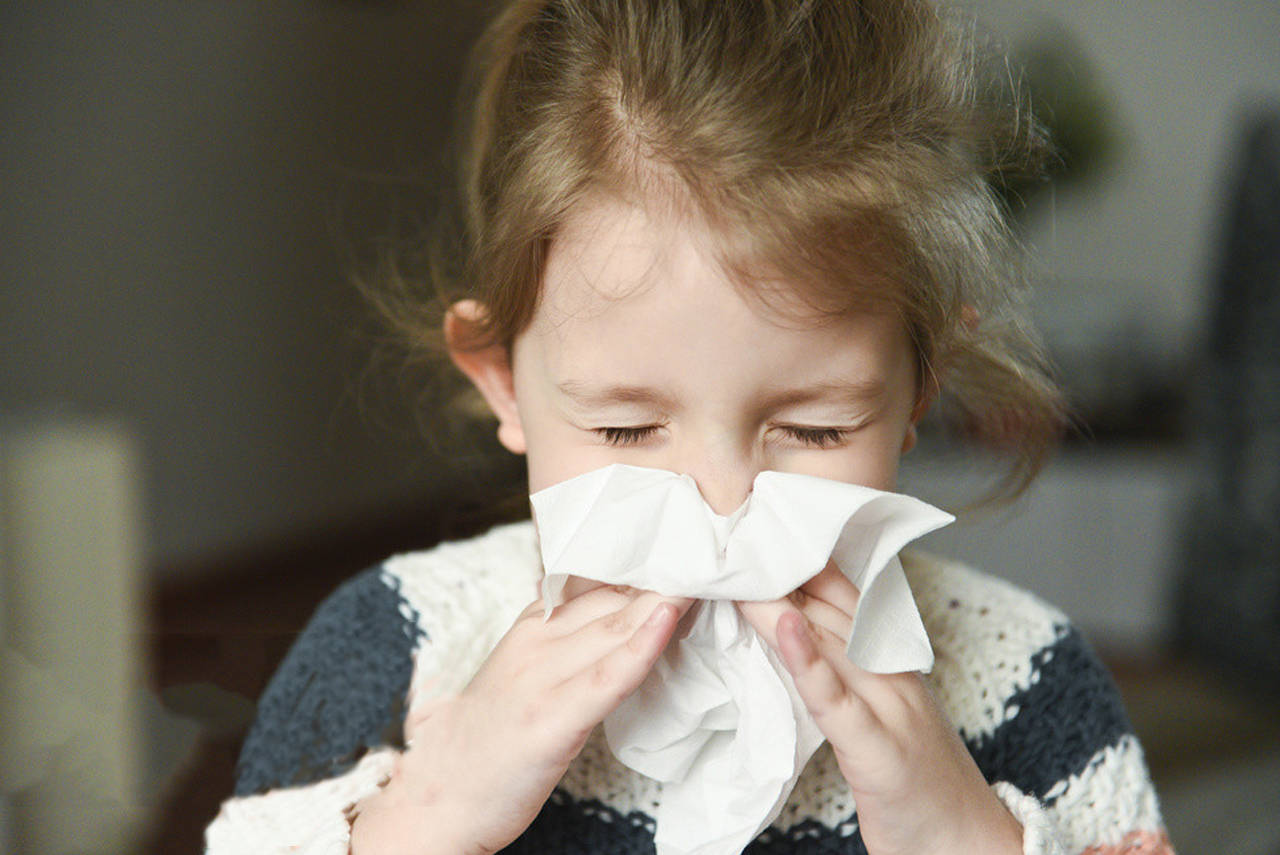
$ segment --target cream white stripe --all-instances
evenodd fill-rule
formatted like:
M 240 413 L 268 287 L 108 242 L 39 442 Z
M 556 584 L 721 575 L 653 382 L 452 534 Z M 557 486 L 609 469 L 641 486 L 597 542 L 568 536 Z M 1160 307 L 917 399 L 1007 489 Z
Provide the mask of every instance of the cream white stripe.
M 1149 778 L 1141 747 L 1136 737 L 1127 735 L 1114 744 L 1097 752 L 1085 769 L 1058 784 L 1045 795 L 1045 802 L 1052 802 L 1050 812 L 1057 817 L 1069 852 L 1079 852 L 1094 845 L 1117 845 L 1132 831 L 1159 831 L 1163 825 L 1156 795 Z
M 415 670 L 410 692 L 411 704 L 463 689 L 522 609 L 536 597 L 540 568 L 531 524 L 523 523 L 495 528 L 473 540 L 443 544 L 432 551 L 398 555 L 384 562 L 383 573 L 394 580 L 406 602 L 417 614 L 418 626 L 427 634 L 415 656 Z
M 218 815 L 206 831 L 206 855 L 273 855 L 287 853 L 294 855 L 348 855 L 350 836 L 349 810 L 360 800 L 373 793 L 390 774 L 395 762 L 396 751 L 381 749 L 365 756 L 351 770 L 337 777 L 298 787 L 276 789 L 260 795 L 231 799 L 223 804 Z
M 1018 713 L 1017 707 L 1005 708 L 1006 699 L 1029 687 L 1039 678 L 1030 661 L 1033 654 L 1057 642 L 1067 621 L 1064 615 L 1038 598 L 1006 582 L 953 562 L 941 560 L 926 553 L 908 551 L 901 557 L 935 651 L 935 667 L 929 679 L 941 705 L 951 721 L 968 739 L 988 736 Z

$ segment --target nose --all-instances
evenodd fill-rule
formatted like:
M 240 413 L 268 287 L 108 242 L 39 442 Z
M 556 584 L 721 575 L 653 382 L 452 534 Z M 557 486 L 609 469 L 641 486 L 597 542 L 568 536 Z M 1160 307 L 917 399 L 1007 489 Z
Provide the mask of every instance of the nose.
M 693 478 L 703 498 L 716 513 L 723 516 L 731 514 L 740 507 L 750 493 L 759 466 L 749 453 L 733 451 L 722 444 L 718 446 L 699 445 L 692 448 L 679 469 Z

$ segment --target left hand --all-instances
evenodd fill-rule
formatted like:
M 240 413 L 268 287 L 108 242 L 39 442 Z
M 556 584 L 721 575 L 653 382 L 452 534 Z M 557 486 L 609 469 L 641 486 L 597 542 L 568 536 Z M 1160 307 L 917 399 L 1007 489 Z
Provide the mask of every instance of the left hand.
M 860 592 L 831 562 L 820 574 L 782 601 L 738 603 L 739 611 L 780 655 L 793 678 L 799 694 L 834 751 L 840 769 L 854 795 L 861 834 L 870 855 L 920 855 L 927 853 L 1022 853 L 1022 827 L 994 795 L 956 731 L 939 708 L 927 684 L 919 673 L 878 674 L 862 670 L 845 657 L 845 647 Z

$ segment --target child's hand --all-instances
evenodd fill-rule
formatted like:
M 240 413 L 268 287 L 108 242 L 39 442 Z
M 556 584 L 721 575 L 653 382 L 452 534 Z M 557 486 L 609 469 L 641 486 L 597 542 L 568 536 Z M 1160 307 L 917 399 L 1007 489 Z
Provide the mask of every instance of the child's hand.
M 361 805 L 352 832 L 352 852 L 471 855 L 496 852 L 519 836 L 534 819 L 595 726 L 639 686 L 670 639 L 679 619 L 692 602 L 624 588 L 599 586 L 569 600 L 544 621 L 544 605 L 538 600 L 525 609 L 463 692 L 412 711 L 405 725 L 409 746 L 387 786 Z
M 832 564 L 788 598 L 768 603 L 739 603 L 742 614 L 779 653 L 793 677 L 800 695 L 833 749 L 840 769 L 853 791 L 862 838 L 871 855 L 1022 852 L 1021 827 L 989 788 L 955 729 L 944 717 L 922 677 L 917 673 L 875 674 L 857 667 L 845 657 L 845 646 L 859 594 L 855 586 Z

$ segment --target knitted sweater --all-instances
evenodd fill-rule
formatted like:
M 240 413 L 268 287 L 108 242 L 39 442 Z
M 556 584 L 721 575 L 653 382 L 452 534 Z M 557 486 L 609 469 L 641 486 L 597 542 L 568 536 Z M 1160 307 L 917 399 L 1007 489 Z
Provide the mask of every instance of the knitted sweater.
M 478 538 L 396 557 L 350 580 L 324 602 L 267 687 L 240 757 L 235 796 L 226 802 L 205 836 L 208 854 L 301 852 L 313 855 L 347 855 L 350 809 L 390 775 L 410 703 L 462 689 L 523 608 L 537 596 L 540 564 L 531 523 L 494 528 Z M 936 665 L 928 678 L 943 709 L 998 795 L 1023 824 L 1025 853 L 1171 853 L 1145 762 L 1110 677 L 1063 615 L 1028 593 L 955 563 L 907 552 L 902 561 L 935 651 Z M 530 828 L 505 851 L 512 853 L 622 855 L 653 852 L 654 811 L 662 798 L 662 786 L 624 767 L 612 756 L 598 727 Z M 745 851 L 751 855 L 865 852 L 852 797 L 828 746 L 823 746 L 809 763 L 781 814 Z

